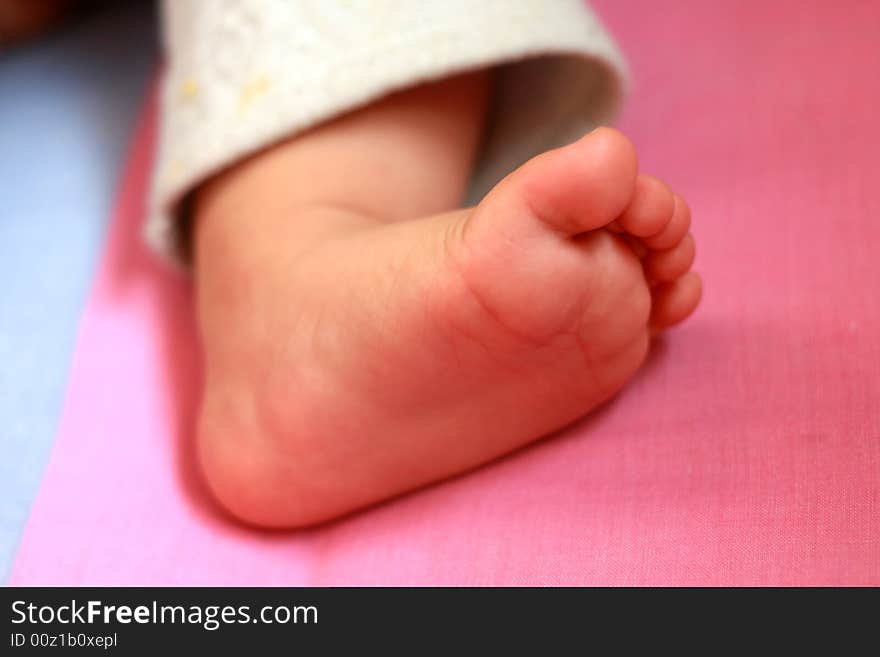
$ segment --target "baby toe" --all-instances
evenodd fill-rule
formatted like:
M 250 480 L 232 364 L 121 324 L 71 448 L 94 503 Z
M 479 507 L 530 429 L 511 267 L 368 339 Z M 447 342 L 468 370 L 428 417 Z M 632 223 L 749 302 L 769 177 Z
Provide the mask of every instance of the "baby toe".
M 696 252 L 695 241 L 691 235 L 687 234 L 677 245 L 670 249 L 661 251 L 650 251 L 643 260 L 643 265 L 647 279 L 652 282 L 670 282 L 686 273 L 691 267 L 694 261 Z
M 622 229 L 633 235 L 640 237 L 645 237 L 661 233 L 672 218 L 676 205 L 673 193 L 663 181 L 652 176 L 640 175 L 636 182 L 634 193 L 628 205 L 618 218 L 617 223 Z
M 643 239 L 644 244 L 651 249 L 660 250 L 670 249 L 677 245 L 689 232 L 691 221 L 691 212 L 686 202 L 677 194 L 673 194 L 674 208 L 670 219 L 661 231 Z
M 653 332 L 659 331 L 679 323 L 686 319 L 698 306 L 702 293 L 702 280 L 696 272 L 689 272 L 672 282 L 660 284 L 652 289 L 652 310 L 650 324 Z

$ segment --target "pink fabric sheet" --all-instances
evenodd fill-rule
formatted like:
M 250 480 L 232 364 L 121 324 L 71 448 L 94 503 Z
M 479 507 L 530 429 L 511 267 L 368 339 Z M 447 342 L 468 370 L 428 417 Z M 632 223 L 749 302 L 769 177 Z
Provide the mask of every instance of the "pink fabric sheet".
M 692 202 L 706 296 L 699 314 L 660 343 L 643 372 L 617 400 L 563 433 L 488 467 L 317 529 L 281 534 L 242 529 L 216 513 L 193 468 L 191 434 L 200 367 L 186 280 L 161 268 L 138 239 L 155 132 L 151 108 L 135 139 L 105 257 L 83 319 L 60 434 L 11 576 L 12 584 L 100 585 L 575 584 L 880 584 L 880 200 L 878 182 L 880 75 L 880 3 L 858 1 L 646 2 L 604 0 L 596 3 L 631 60 L 635 89 L 621 124 L 642 153 L 642 168 L 664 176 Z

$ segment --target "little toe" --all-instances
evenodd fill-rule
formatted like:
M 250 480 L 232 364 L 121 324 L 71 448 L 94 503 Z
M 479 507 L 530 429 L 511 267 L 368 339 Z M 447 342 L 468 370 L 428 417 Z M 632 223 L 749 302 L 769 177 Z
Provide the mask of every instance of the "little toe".
M 687 203 L 677 194 L 673 194 L 674 204 L 674 210 L 670 219 L 664 228 L 658 233 L 643 239 L 644 244 L 651 249 L 660 250 L 671 249 L 687 235 L 691 225 L 691 214 Z
M 676 246 L 667 250 L 649 252 L 643 259 L 643 265 L 646 277 L 651 282 L 670 282 L 686 273 L 691 267 L 694 261 L 696 252 L 695 241 L 691 235 L 687 234 Z
M 630 234 L 640 237 L 652 236 L 663 232 L 673 215 L 675 208 L 675 201 L 673 193 L 665 182 L 653 176 L 639 175 L 632 198 L 617 220 L 617 224 Z
M 698 305 L 702 294 L 702 280 L 696 272 L 689 272 L 672 282 L 660 284 L 652 289 L 652 310 L 650 324 L 653 332 L 659 331 L 679 323 L 691 315 Z

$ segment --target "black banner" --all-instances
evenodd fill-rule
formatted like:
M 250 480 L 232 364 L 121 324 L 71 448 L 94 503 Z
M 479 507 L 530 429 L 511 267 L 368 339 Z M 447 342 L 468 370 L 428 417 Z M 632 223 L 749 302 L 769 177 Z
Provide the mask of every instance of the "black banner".
M 787 647 L 807 637 L 812 648 L 820 647 L 817 629 L 829 630 L 837 620 L 844 628 L 826 647 L 835 651 L 860 636 L 875 636 L 878 590 L 734 589 L 480 589 L 214 588 L 192 589 L 138 588 L 8 588 L 3 590 L 4 646 L 1 654 L 12 655 L 37 651 L 139 654 L 193 649 L 230 651 L 335 654 L 390 649 L 412 655 L 439 650 L 470 653 L 478 643 L 491 649 L 512 648 L 550 654 L 590 651 L 601 646 L 619 649 L 694 644 L 710 649 L 698 639 L 708 633 L 726 646 L 767 647 L 768 637 L 777 636 Z

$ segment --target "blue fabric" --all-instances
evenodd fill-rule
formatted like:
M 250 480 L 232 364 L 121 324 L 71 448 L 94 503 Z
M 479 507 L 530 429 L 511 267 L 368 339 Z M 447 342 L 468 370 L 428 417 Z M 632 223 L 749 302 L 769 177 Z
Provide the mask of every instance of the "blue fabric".
M 127 143 L 156 61 L 156 18 L 152 2 L 110 3 L 97 12 L 78 19 L 43 38 L 7 52 L 0 52 L 0 581 L 5 581 L 55 437 L 79 318 L 102 243 Z

